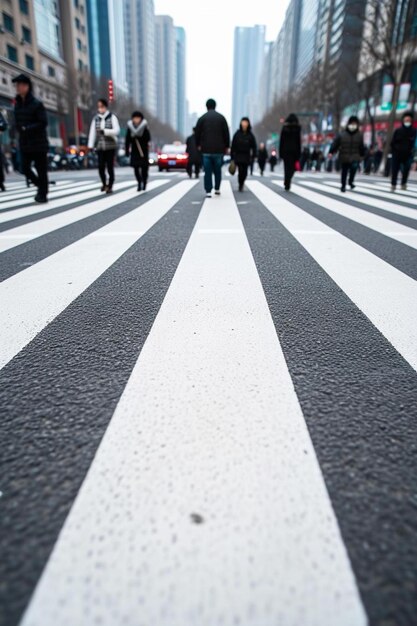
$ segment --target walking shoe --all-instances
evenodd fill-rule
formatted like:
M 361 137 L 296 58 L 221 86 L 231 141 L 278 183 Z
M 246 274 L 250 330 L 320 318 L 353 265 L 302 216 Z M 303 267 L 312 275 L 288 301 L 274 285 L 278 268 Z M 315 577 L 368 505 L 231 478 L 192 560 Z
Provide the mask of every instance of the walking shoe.
M 106 185 L 102 185 L 101 190 L 101 192 L 105 192 L 107 190 Z
M 47 197 L 39 193 L 34 197 L 35 202 L 40 203 L 47 203 L 48 201 Z
M 396 191 L 396 187 L 397 186 L 393 185 L 391 187 L 391 192 L 395 192 Z
M 3 192 L 7 191 L 6 190 L 6 189 L 3 183 L 1 184 L 0 185 L 0 190 Z
M 137 190 L 139 193 L 142 189 L 142 185 L 140 184 L 138 184 Z
M 343 185 L 341 188 L 341 192 L 344 192 L 342 193 L 346 192 L 346 189 Z
M 206 198 L 211 198 L 212 196 L 212 194 L 208 192 L 206 194 Z
M 113 192 L 111 185 L 110 187 L 109 185 L 106 189 L 106 194 L 112 194 Z
M 243 192 L 244 190 L 244 189 L 243 185 L 240 185 L 238 190 L 239 192 Z
M 216 190 L 215 193 L 215 195 L 220 196 L 221 194 L 220 190 Z
M 286 186 L 284 187 L 285 191 L 290 191 L 290 186 Z
M 349 183 L 350 187 L 352 190 L 355 189 L 355 184 L 353 183 Z
M 145 183 L 143 183 L 142 186 L 142 190 L 145 191 L 146 191 L 147 184 Z
M 402 184 L 401 187 L 402 190 L 405 191 L 407 190 L 407 184 Z

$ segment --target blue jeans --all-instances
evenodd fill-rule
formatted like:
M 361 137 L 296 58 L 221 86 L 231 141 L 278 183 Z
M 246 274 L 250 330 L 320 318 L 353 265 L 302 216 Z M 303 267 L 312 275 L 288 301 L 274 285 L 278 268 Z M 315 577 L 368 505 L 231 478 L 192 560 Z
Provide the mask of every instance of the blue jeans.
M 203 154 L 204 174 L 204 184 L 206 193 L 211 193 L 213 186 L 213 174 L 215 181 L 215 190 L 219 190 L 221 183 L 221 170 L 223 162 L 223 154 Z

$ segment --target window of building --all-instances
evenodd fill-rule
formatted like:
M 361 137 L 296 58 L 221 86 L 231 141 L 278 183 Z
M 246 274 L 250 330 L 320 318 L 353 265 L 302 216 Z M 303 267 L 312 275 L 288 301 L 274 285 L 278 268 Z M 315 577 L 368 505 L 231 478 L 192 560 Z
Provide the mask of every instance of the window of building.
M 56 74 L 55 69 L 53 66 L 48 66 L 48 76 L 51 77 L 55 77 Z
M 78 50 L 80 50 L 81 52 L 82 48 L 82 43 L 80 39 L 78 37 L 77 40 L 77 46 Z
M 15 46 L 7 45 L 7 56 L 10 61 L 17 63 L 18 61 L 18 55 L 17 48 L 13 47 Z
M 75 17 L 75 26 L 77 30 L 80 30 L 80 21 L 78 17 Z
M 29 4 L 28 0 L 20 0 L 20 10 L 23 14 L 28 15 L 29 13 Z
M 82 60 L 78 60 L 78 69 L 81 73 L 83 70 L 83 64 Z
M 24 26 L 22 26 L 22 37 L 25 42 L 30 44 L 32 43 L 32 39 L 31 30 L 28 28 Z
M 74 4 L 75 8 L 79 8 L 79 0 L 74 0 Z
M 34 66 L 34 58 L 30 55 L 26 54 L 25 57 L 25 61 L 26 67 L 30 70 L 34 71 L 35 67 Z
M 3 24 L 6 31 L 14 33 L 14 22 L 13 18 L 9 15 L 7 13 L 3 12 Z

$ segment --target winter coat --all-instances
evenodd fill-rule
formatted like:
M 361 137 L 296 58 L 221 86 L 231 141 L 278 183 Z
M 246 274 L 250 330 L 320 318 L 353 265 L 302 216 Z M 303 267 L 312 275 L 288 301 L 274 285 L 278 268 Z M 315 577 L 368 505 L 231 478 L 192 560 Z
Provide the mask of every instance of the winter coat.
M 411 127 L 408 128 L 403 125 L 401 127 L 395 130 L 391 143 L 391 149 L 395 157 L 408 158 L 412 157 L 414 151 L 416 140 L 416 136 L 417 132 L 415 128 Z
M 128 121 L 125 143 L 125 148 L 126 156 L 130 155 L 130 165 L 133 167 L 142 167 L 148 165 L 149 161 L 149 143 L 151 140 L 151 136 L 145 119 L 139 126 L 135 127 L 132 121 Z
M 339 159 L 341 164 L 349 164 L 360 161 L 364 157 L 365 149 L 363 135 L 359 130 L 352 132 L 345 130 L 335 139 L 330 149 L 330 155 L 338 151 L 339 151 Z
M 259 165 L 264 166 L 266 163 L 268 159 L 268 153 L 265 147 L 264 149 L 259 149 L 258 154 L 258 161 Z
M 34 97 L 32 91 L 30 91 L 24 99 L 20 95 L 16 96 L 14 111 L 15 123 L 16 128 L 19 133 L 19 139 L 20 149 L 22 153 L 39 152 L 48 152 L 48 144 L 47 130 L 48 123 L 46 109 L 41 101 Z
M 197 146 L 200 147 L 203 154 L 224 154 L 230 146 L 230 135 L 228 125 L 225 117 L 214 110 L 210 110 L 198 120 L 195 133 Z
M 187 138 L 186 143 L 186 151 L 189 157 L 189 163 L 194 165 L 195 164 L 199 164 L 201 161 L 201 154 L 198 149 L 196 139 L 194 134 Z
M 252 132 L 249 130 L 246 132 L 240 129 L 234 134 L 231 151 L 231 158 L 237 165 L 242 164 L 250 164 L 256 156 L 257 148 L 256 140 Z
M 280 141 L 279 152 L 280 158 L 284 160 L 288 159 L 292 159 L 295 161 L 299 161 L 301 154 L 301 127 L 298 123 L 286 122 L 282 129 Z
M 94 148 L 98 151 L 116 150 L 117 146 L 117 138 L 120 132 L 120 126 L 117 117 L 108 110 L 104 115 L 98 114 L 92 120 L 89 133 L 88 146 L 90 149 Z

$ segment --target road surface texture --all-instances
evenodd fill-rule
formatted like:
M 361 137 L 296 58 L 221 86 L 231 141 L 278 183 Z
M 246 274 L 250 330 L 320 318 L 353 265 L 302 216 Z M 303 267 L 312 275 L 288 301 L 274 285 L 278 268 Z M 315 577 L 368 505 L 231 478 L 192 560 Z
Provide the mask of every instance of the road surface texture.
M 236 191 L 236 180 L 226 175 L 218 198 L 205 199 L 201 181 L 190 180 L 182 173 L 153 174 L 146 192 L 137 193 L 130 169 L 119 170 L 114 195 L 101 195 L 95 172 L 56 174 L 48 205 L 37 205 L 21 180 L 14 177 L 0 197 L 0 625 L 10 626 L 413 626 L 417 619 L 417 183 L 393 195 L 385 178 L 358 177 L 356 188 L 341 195 L 337 176 L 310 173 L 297 175 L 290 193 L 283 191 L 281 174 L 251 177 L 243 194 Z

